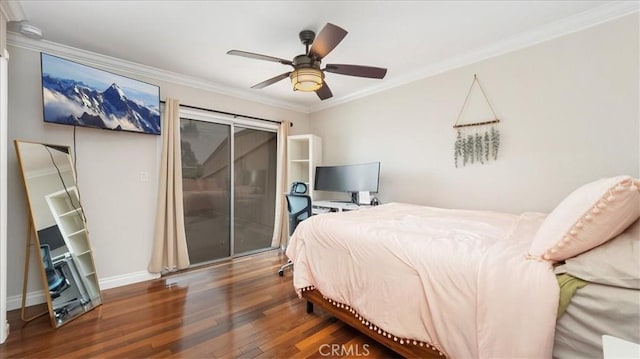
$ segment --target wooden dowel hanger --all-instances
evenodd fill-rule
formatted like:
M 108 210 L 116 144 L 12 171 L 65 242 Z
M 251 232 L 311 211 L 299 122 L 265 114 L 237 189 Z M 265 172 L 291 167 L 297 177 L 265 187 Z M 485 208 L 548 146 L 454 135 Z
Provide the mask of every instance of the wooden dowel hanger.
M 453 128 L 459 128 L 473 126 L 486 125 L 491 124 L 498 123 L 501 121 L 498 119 L 494 119 L 496 120 L 489 121 L 472 123 L 466 124 L 462 124 L 454 125 Z

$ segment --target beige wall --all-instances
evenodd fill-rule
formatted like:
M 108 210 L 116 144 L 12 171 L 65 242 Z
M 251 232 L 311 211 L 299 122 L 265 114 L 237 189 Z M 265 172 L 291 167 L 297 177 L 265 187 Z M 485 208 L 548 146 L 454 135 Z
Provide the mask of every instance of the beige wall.
M 151 250 L 156 202 L 158 162 L 160 157 L 160 136 L 82 128 L 77 128 L 77 162 L 78 182 L 87 216 L 91 240 L 94 249 L 96 266 L 101 280 L 117 280 L 124 277 L 145 278 Z M 38 52 L 10 46 L 11 60 L 9 66 L 9 140 L 21 139 L 73 146 L 73 126 L 45 124 L 42 119 L 42 106 L 40 72 L 40 56 Z M 175 97 L 185 104 L 277 120 L 291 120 L 294 124 L 292 133 L 302 133 L 308 131 L 308 115 L 147 78 L 140 79 L 161 86 L 161 98 Z M 13 300 L 21 292 L 25 233 L 27 214 L 23 187 L 14 150 L 10 148 L 8 162 L 9 210 L 8 273 L 8 296 Z M 36 276 L 38 267 L 32 266 L 29 292 L 40 289 L 40 279 Z M 140 172 L 148 172 L 149 182 L 140 182 L 139 177 Z
M 311 130 L 323 138 L 324 164 L 336 164 L 381 161 L 380 197 L 383 202 L 398 201 L 453 208 L 487 209 L 511 212 L 534 211 L 549 211 L 564 197 L 579 185 L 601 177 L 622 174 L 640 176 L 639 121 L 639 56 L 638 15 L 634 14 L 608 23 L 399 87 L 310 115 Z M 454 169 L 453 148 L 456 133 L 452 128 L 473 77 L 476 72 L 501 121 L 502 144 L 498 161 Z M 473 115 L 470 111 L 465 118 L 472 121 Z

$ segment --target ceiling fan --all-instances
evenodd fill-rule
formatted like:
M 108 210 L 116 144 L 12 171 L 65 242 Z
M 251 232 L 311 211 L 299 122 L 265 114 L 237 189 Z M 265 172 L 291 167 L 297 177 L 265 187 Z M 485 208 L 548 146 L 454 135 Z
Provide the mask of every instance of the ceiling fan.
M 289 77 L 295 91 L 315 92 L 321 100 L 330 99 L 333 95 L 324 78 L 324 71 L 343 75 L 381 79 L 386 75 L 387 69 L 383 68 L 357 65 L 337 64 L 327 64 L 321 70 L 321 61 L 328 54 L 347 36 L 347 31 L 328 22 L 317 36 L 312 30 L 304 30 L 299 33 L 300 40 L 305 47 L 305 53 L 294 57 L 292 61 L 280 58 L 243 51 L 237 50 L 230 50 L 226 54 L 274 62 L 292 66 L 294 71 L 286 72 L 252 86 L 251 88 L 261 89 Z

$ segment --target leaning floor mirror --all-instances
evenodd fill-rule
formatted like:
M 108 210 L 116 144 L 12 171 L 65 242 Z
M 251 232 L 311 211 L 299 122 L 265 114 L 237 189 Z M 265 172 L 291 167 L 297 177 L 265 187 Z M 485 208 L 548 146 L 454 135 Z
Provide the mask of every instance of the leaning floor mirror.
M 23 177 L 30 214 L 30 228 L 27 237 L 28 244 L 23 293 L 23 308 L 32 242 L 35 247 L 33 253 L 38 253 L 37 257 L 41 271 L 45 295 L 47 299 L 50 319 L 56 329 L 101 304 L 101 295 L 86 224 L 86 219 L 81 203 L 69 147 L 16 140 L 15 145 Z

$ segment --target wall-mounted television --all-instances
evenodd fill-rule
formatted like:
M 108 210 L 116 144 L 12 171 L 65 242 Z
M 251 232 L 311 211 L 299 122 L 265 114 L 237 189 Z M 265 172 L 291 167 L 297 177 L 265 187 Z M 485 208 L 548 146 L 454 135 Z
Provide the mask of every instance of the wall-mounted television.
M 352 201 L 357 203 L 357 195 L 359 191 L 378 192 L 379 184 L 379 180 L 380 162 L 367 163 L 337 166 L 317 166 L 315 170 L 314 189 L 320 191 L 343 192 L 351 193 Z
M 158 86 L 143 82 L 84 65 L 52 55 L 41 53 L 41 69 L 44 121 L 51 123 L 154 134 L 159 135 L 161 131 L 160 112 L 160 95 Z

